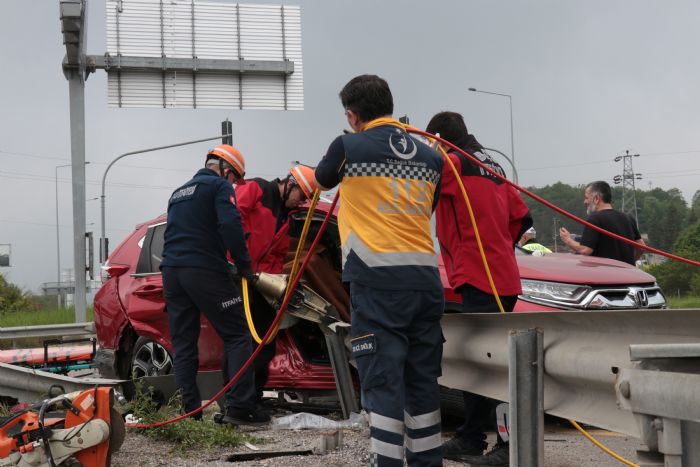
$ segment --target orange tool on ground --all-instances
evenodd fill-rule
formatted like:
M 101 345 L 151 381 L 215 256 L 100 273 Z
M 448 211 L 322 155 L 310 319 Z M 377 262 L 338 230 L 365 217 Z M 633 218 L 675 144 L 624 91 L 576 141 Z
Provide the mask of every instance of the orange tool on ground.
M 82 465 L 86 467 L 109 467 L 112 453 L 119 449 L 125 437 L 125 429 L 123 420 L 113 406 L 114 394 L 111 387 L 97 387 L 63 395 L 47 400 L 31 409 L 21 411 L 8 417 L 0 419 L 0 466 L 39 466 L 55 467 L 63 465 Z

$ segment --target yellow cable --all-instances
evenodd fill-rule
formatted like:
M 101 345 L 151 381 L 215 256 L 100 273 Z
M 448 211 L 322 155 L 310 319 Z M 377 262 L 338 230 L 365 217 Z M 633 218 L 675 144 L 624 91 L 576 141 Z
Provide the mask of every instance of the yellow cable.
M 500 299 L 499 295 L 492 277 L 479 232 L 476 221 L 467 192 L 462 182 L 461 177 L 453 163 L 444 149 L 438 144 L 438 148 L 441 153 L 450 166 L 455 176 L 457 182 L 460 188 L 466 204 L 479 250 L 487 277 L 500 312 L 504 313 L 505 311 Z
M 285 292 L 285 300 L 290 291 L 289 287 L 295 276 L 298 270 L 301 257 L 301 253 L 307 236 L 314 210 L 320 197 L 320 190 L 316 189 L 314 193 L 305 221 L 295 254 L 288 280 L 287 288 Z M 247 280 L 242 277 L 242 289 L 244 312 L 248 326 L 252 336 L 256 343 L 260 344 L 262 340 L 257 333 L 251 313 Z M 272 342 L 279 330 L 280 320 L 266 342 L 266 345 Z
M 312 217 L 316 206 L 320 198 L 321 190 L 316 189 L 312 198 L 311 201 L 297 247 L 288 279 L 287 288 L 285 294 L 285 298 L 291 291 L 288 286 L 294 281 L 293 280 L 297 272 L 306 238 L 311 222 Z
M 314 211 L 320 197 L 320 190 L 316 189 L 314 193 L 311 203 L 309 207 L 305 221 L 296 251 L 291 270 L 289 275 L 287 287 L 284 298 L 291 292 L 289 286 L 293 280 L 298 270 L 302 252 L 311 222 Z M 257 333 L 252 316 L 250 306 L 247 279 L 242 278 L 242 289 L 244 312 L 248 326 L 252 336 L 256 343 L 260 344 L 262 340 Z M 266 342 L 266 345 L 272 342 L 279 330 L 280 320 Z
M 243 302 L 246 320 L 248 324 L 251 334 L 256 343 L 261 344 L 262 340 L 257 333 L 252 317 L 250 307 L 248 290 L 248 286 L 246 278 L 242 278 L 242 290 Z
M 451 168 L 460 187 L 468 211 L 484 266 L 489 282 L 500 311 L 503 313 L 504 309 L 491 274 L 487 259 L 485 253 L 469 198 L 460 176 L 454 164 L 442 147 L 438 145 L 439 150 Z M 604 446 L 587 432 L 574 420 L 569 420 L 572 425 L 595 445 L 607 454 L 619 461 L 631 467 L 639 467 L 638 465 L 625 459 Z M 390 125 L 402 127 L 404 129 L 412 127 L 401 123 L 397 120 L 388 118 L 379 118 L 368 123 L 361 129 L 364 131 L 382 125 Z
M 639 467 L 638 465 L 630 461 L 629 461 L 615 453 L 603 445 L 593 437 L 579 425 L 574 419 L 569 420 L 572 425 L 588 439 L 595 445 L 599 448 L 604 452 L 609 455 L 621 462 L 631 467 Z
M 456 168 L 444 149 L 438 144 L 439 150 L 451 168 L 455 176 L 456 181 L 460 187 L 465 203 L 467 207 L 481 257 L 489 283 L 500 312 L 505 312 L 492 276 L 481 240 L 476 221 L 467 192 L 462 182 L 461 177 Z M 405 130 L 413 127 L 407 124 L 402 123 L 394 118 L 383 117 L 371 121 L 365 124 L 361 130 L 364 131 L 383 125 L 390 125 L 399 127 Z

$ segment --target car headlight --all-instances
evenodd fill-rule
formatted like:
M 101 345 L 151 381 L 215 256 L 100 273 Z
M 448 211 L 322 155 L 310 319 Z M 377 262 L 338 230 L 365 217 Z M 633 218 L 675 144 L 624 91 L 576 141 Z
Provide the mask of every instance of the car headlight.
M 585 286 L 572 284 L 523 279 L 521 280 L 522 288 L 522 298 L 552 303 L 559 303 L 565 305 L 578 305 L 581 301 L 591 289 L 589 286 Z

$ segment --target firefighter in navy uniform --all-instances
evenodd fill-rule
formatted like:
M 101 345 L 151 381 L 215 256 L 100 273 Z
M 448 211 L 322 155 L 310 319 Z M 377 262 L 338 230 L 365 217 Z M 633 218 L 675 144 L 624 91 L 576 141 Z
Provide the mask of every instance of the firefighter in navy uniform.
M 161 269 L 171 340 L 173 346 L 176 383 L 181 392 L 184 408 L 188 412 L 201 407 L 201 398 L 196 382 L 198 363 L 198 340 L 200 329 L 200 312 L 204 314 L 223 341 L 229 375 L 235 375 L 252 353 L 251 338 L 244 316 L 240 289 L 232 279 L 227 256 L 227 251 L 235 262 L 240 276 L 254 281 L 232 184 L 241 181 L 245 171 L 243 155 L 230 145 L 219 145 L 208 152 L 204 169 L 199 170 L 192 179 L 173 192 L 169 201 Z M 226 412 L 222 421 L 235 424 L 258 425 L 269 422 L 269 415 L 255 410 L 254 372 L 251 366 L 226 394 Z
M 338 220 L 343 252 L 343 282 L 349 282 L 352 314 L 352 352 L 357 364 L 361 385 L 362 404 L 370 418 L 370 466 L 404 466 L 404 453 L 409 466 L 442 466 L 439 390 L 437 379 L 440 375 L 443 340 L 440 321 L 443 313 L 444 299 L 429 223 L 439 193 L 442 158 L 433 149 L 411 137 L 397 120 L 392 119 L 393 101 L 387 82 L 375 75 L 363 75 L 352 79 L 339 93 L 348 122 L 356 133 L 339 136 L 333 141 L 315 173 L 318 185 L 329 189 L 341 183 Z
M 312 196 L 316 189 L 316 185 L 312 168 L 297 163 L 285 178 L 268 181 L 261 178 L 248 179 L 244 185 L 236 187 L 237 207 L 240 213 L 253 271 L 277 274 L 282 273 L 290 242 L 289 233 L 289 212 L 297 208 Z M 267 332 L 275 317 L 276 311 L 257 290 L 251 289 L 251 310 L 258 335 L 262 336 Z M 273 338 L 260 352 L 255 361 L 255 382 L 257 397 L 261 398 L 263 388 L 267 380 L 269 363 L 276 352 Z

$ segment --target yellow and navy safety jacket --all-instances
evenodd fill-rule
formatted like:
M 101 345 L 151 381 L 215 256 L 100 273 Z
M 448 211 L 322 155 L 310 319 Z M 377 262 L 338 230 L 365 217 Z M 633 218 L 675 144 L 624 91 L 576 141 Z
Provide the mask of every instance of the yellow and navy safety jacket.
M 341 182 L 338 223 L 343 255 L 343 281 L 360 283 L 373 288 L 427 290 L 441 287 L 430 224 L 430 219 L 438 198 L 443 160 L 437 152 L 405 132 L 398 122 L 388 119 L 383 119 L 377 127 L 370 123 L 362 133 L 342 135 L 331 143 L 328 152 L 316 169 L 316 179 L 320 185 L 330 189 Z

